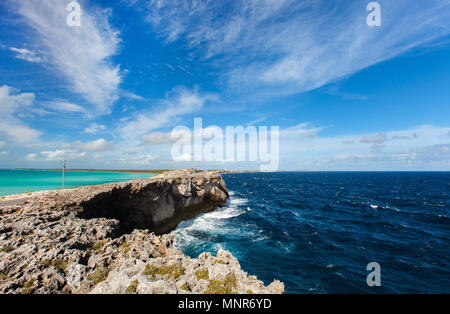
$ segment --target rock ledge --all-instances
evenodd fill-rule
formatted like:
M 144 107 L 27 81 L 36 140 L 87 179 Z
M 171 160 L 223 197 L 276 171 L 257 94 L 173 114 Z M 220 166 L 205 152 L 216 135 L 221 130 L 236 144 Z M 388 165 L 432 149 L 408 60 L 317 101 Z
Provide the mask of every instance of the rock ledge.
M 237 260 L 228 252 L 220 250 L 215 257 L 206 252 L 194 259 L 185 256 L 173 247 L 173 236 L 165 233 L 175 228 L 180 221 L 190 218 L 224 204 L 229 196 L 225 183 L 218 172 L 189 170 L 168 172 L 151 178 L 59 191 L 52 191 L 36 194 L 23 203 L 0 208 L 0 293 L 284 293 L 284 284 L 276 280 L 267 287 L 254 276 L 250 276 L 242 270 Z

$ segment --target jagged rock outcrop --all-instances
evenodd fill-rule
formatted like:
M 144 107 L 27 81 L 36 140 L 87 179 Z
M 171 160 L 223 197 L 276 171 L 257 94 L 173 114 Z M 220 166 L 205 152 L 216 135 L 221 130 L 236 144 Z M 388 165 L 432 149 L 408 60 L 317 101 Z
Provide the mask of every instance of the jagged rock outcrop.
M 181 221 L 195 217 L 200 213 L 212 210 L 215 206 L 223 205 L 229 196 L 225 183 L 220 175 L 214 172 L 199 172 L 195 170 L 180 170 L 170 172 L 149 180 L 136 180 L 124 183 L 102 185 L 95 187 L 90 187 L 88 195 L 84 189 L 74 197 L 80 208 L 79 217 L 87 219 L 102 217 L 119 219 L 121 233 L 128 233 L 135 229 L 148 229 L 158 234 L 166 233 L 176 227 Z M 72 194 L 71 201 L 75 200 Z
M 205 252 L 196 259 L 189 258 L 173 248 L 173 236 L 165 233 L 173 229 L 182 220 L 192 218 L 199 214 L 224 204 L 228 196 L 226 186 L 221 176 L 216 172 L 203 172 L 190 169 L 182 171 L 172 171 L 156 177 L 125 182 L 84 187 L 70 190 L 42 192 L 36 194 L 22 204 L 0 208 L 0 293 L 251 293 L 283 293 L 284 285 L 277 280 L 267 287 L 254 276 L 249 276 L 241 269 L 238 261 L 228 252 L 220 250 L 216 258 Z

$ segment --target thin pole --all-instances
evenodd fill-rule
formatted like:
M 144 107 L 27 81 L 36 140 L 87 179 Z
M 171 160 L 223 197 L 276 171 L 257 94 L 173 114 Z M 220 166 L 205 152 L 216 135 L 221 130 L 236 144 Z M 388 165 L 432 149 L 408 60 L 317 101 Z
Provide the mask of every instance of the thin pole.
M 64 158 L 63 160 L 63 178 L 62 185 L 62 189 L 64 189 L 65 173 L 66 162 Z

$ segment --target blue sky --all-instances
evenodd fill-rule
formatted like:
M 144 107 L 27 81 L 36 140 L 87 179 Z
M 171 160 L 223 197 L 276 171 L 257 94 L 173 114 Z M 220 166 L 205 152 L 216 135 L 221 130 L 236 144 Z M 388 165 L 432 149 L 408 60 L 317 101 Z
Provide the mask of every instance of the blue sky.
M 72 168 L 127 168 L 144 169 L 194 167 L 203 168 L 259 169 L 258 163 L 240 162 L 174 162 L 169 154 L 173 142 L 167 134 L 179 124 L 192 128 L 194 118 L 202 117 L 204 126 L 280 126 L 280 170 L 450 170 L 450 1 L 421 0 L 380 1 L 382 22 L 380 27 L 369 27 L 366 22 L 368 1 L 332 1 L 246 0 L 224 1 L 156 0 L 78 1 L 82 9 L 81 27 L 69 27 L 66 23 L 68 0 L 6 0 L 0 6 L 0 168 L 25 167 L 57 167 L 64 157 Z

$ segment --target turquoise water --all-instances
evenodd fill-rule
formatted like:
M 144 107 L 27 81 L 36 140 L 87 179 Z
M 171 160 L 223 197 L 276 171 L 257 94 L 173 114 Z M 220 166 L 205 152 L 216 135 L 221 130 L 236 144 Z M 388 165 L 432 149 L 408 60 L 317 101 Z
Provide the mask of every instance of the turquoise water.
M 28 191 L 40 191 L 61 188 L 62 182 L 62 171 L 45 171 L 23 170 L 0 170 L 0 196 L 24 193 L 28 187 Z M 85 185 L 91 185 L 115 182 L 141 178 L 148 178 L 153 176 L 152 174 L 142 173 L 128 173 L 106 172 L 74 172 L 68 171 L 65 175 L 65 188 L 72 188 Z

